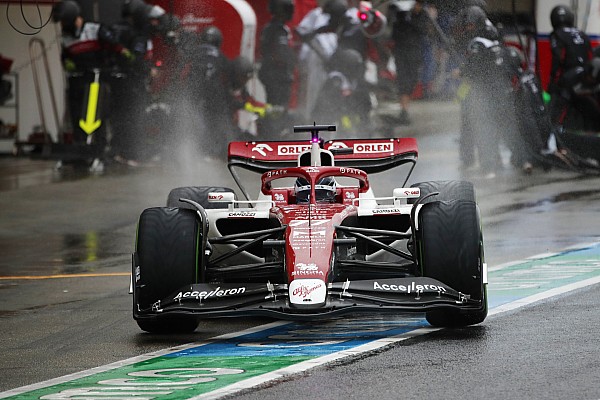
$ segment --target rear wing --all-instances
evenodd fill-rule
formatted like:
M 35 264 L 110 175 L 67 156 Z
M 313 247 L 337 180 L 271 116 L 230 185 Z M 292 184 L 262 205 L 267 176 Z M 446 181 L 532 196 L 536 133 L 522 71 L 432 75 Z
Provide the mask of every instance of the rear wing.
M 333 153 L 335 166 L 359 168 L 368 173 L 381 172 L 406 163 L 415 163 L 418 156 L 417 140 L 413 138 L 383 138 L 381 139 L 344 139 L 324 141 L 322 148 Z M 274 169 L 298 166 L 298 158 L 300 154 L 311 149 L 311 141 L 303 140 L 296 141 L 230 142 L 228 153 L 228 166 L 237 166 L 255 172 L 262 173 Z
M 382 138 L 380 139 L 343 139 L 324 141 L 321 147 L 333 156 L 334 166 L 358 168 L 369 174 L 385 171 L 404 164 L 412 164 L 404 183 L 406 183 L 416 163 L 418 156 L 417 140 L 413 138 Z M 276 169 L 292 167 L 304 164 L 303 160 L 299 161 L 301 153 L 310 157 L 311 141 L 303 140 L 295 141 L 274 141 L 230 142 L 228 150 L 228 167 L 234 179 L 248 200 L 249 196 L 234 168 L 239 167 L 253 172 L 262 173 Z M 322 165 L 331 165 L 330 162 Z

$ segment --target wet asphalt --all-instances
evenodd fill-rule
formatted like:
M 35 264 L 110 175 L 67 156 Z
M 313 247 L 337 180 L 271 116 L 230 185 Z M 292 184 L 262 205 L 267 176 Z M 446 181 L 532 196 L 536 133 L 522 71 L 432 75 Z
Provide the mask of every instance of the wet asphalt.
M 164 337 L 141 333 L 131 317 L 131 299 L 128 294 L 130 260 L 138 215 L 146 207 L 164 205 L 170 188 L 187 185 L 235 186 L 222 162 L 198 156 L 184 157 L 178 155 L 151 166 L 134 168 L 113 164 L 101 176 L 66 168 L 57 172 L 53 161 L 0 156 L 0 334 L 0 392 L 176 345 L 196 341 L 270 321 L 255 319 L 209 321 L 193 334 Z M 482 325 L 458 330 L 443 330 L 400 343 L 371 354 L 320 367 L 291 378 L 234 397 L 243 399 L 296 398 L 348 399 L 447 398 L 525 399 L 600 398 L 600 328 L 600 287 L 595 285 L 505 314 L 491 316 Z M 555 168 L 549 171 L 535 170 L 527 176 L 507 164 L 493 179 L 486 179 L 477 171 L 461 171 L 458 159 L 458 118 L 456 105 L 450 102 L 414 103 L 412 127 L 391 127 L 382 136 L 416 136 L 419 142 L 419 162 L 409 182 L 429 180 L 466 179 L 474 182 L 481 210 L 488 263 L 491 267 L 543 253 L 559 251 L 569 246 L 600 241 L 600 177 Z M 395 172 L 371 178 L 376 193 L 387 193 L 402 183 L 402 178 Z M 392 104 L 385 112 L 397 112 Z

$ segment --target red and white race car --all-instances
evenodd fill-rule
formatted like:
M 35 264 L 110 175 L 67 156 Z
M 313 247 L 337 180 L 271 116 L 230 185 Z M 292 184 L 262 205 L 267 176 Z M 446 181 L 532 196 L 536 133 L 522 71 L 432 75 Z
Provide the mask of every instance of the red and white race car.
M 410 138 L 363 139 L 322 141 L 318 132 L 335 130 L 335 126 L 325 125 L 295 126 L 295 132 L 311 132 L 310 140 L 267 142 L 234 142 L 229 144 L 228 167 L 245 199 L 239 201 L 232 189 L 221 187 L 180 187 L 170 191 L 166 207 L 147 208 L 140 216 L 132 269 L 133 316 L 142 330 L 153 332 L 194 331 L 203 317 L 262 315 L 285 319 L 313 319 L 358 312 L 421 312 L 433 326 L 463 326 L 482 322 L 487 314 L 487 276 L 479 212 L 472 183 L 462 181 L 430 181 L 405 187 L 417 159 L 417 140 Z M 374 194 L 367 175 L 403 165 L 409 169 L 403 185 L 383 196 Z M 259 197 L 252 199 L 239 175 L 240 168 L 261 174 Z

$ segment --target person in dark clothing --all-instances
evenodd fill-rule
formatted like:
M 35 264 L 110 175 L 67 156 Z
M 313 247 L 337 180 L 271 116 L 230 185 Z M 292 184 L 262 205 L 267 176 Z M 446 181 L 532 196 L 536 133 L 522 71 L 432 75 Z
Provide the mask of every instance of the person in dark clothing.
M 277 118 L 271 118 L 262 123 L 261 130 L 270 134 L 280 133 L 286 128 L 287 120 L 287 111 L 290 99 L 294 70 L 296 63 L 296 56 L 291 46 L 291 32 L 285 24 L 293 18 L 294 6 L 293 0 L 269 0 L 269 11 L 272 15 L 272 19 L 263 30 L 260 37 L 260 49 L 262 57 L 262 62 L 258 74 L 259 79 L 265 87 L 266 95 L 266 102 L 281 107 L 286 111 Z
M 556 6 L 551 12 L 551 22 L 553 29 L 550 35 L 552 57 L 550 79 L 548 90 L 552 97 L 550 107 L 550 111 L 552 122 L 556 124 L 561 124 L 566 104 L 566 97 L 560 91 L 569 91 L 568 85 L 564 85 L 563 80 L 564 75 L 575 68 L 582 67 L 591 60 L 593 56 L 591 43 L 588 37 L 585 33 L 574 27 L 574 14 L 567 6 Z
M 143 138 L 140 128 L 145 109 L 149 102 L 150 97 L 147 87 L 150 76 L 151 63 L 147 58 L 147 54 L 151 49 L 151 20 L 153 7 L 140 0 L 125 0 L 122 9 L 122 21 L 110 27 L 114 35 L 114 42 L 129 50 L 129 57 L 119 65 L 118 72 L 113 75 L 111 86 L 111 113 L 114 122 L 111 126 L 112 135 L 111 150 L 116 161 L 121 162 L 134 166 L 138 164 Z
M 454 23 L 451 29 L 453 41 L 455 46 L 453 54 L 456 59 L 454 62 L 458 66 L 462 65 L 468 55 L 468 48 L 470 43 L 475 37 L 484 38 L 494 42 L 499 40 L 499 35 L 496 29 L 487 17 L 487 15 L 481 7 L 474 7 L 469 5 L 458 10 Z M 476 161 L 476 135 L 472 121 L 478 117 L 473 113 L 477 106 L 477 101 L 476 97 L 468 95 L 470 84 L 467 78 L 458 88 L 457 95 L 461 102 L 461 120 L 459 144 L 459 151 L 461 163 L 464 168 L 468 168 L 474 165 Z M 460 75 L 464 66 L 452 72 L 455 75 Z
M 75 1 L 68 0 L 57 3 L 53 8 L 52 13 L 54 22 L 60 23 L 62 32 L 61 55 L 61 60 L 67 76 L 67 103 L 72 127 L 73 139 L 74 144 L 82 145 L 87 143 L 92 149 L 90 153 L 95 160 L 98 170 L 101 170 L 102 159 L 107 143 L 106 124 L 105 118 L 110 114 L 104 115 L 96 114 L 94 121 L 87 121 L 86 114 L 87 101 L 86 96 L 92 83 L 96 80 L 100 83 L 100 74 L 102 74 L 102 83 L 107 82 L 106 70 L 117 62 L 128 59 L 129 52 L 125 47 L 119 46 L 112 40 L 113 32 L 105 26 L 94 22 L 84 21 L 79 5 Z M 102 97 L 98 109 L 102 110 Z M 84 158 L 90 157 L 82 154 Z
M 227 144 L 231 135 L 235 128 L 230 111 L 230 88 L 232 80 L 232 65 L 221 50 L 223 36 L 220 30 L 214 26 L 209 26 L 199 35 L 199 43 L 191 55 L 190 72 L 188 77 L 193 103 L 197 105 L 200 115 L 202 127 L 199 131 L 205 132 L 205 136 L 201 138 L 200 146 L 205 154 L 214 157 L 222 157 L 225 153 Z
M 487 178 L 495 177 L 495 171 L 502 166 L 499 149 L 500 140 L 504 141 L 512 152 L 513 163 L 520 165 L 527 162 L 523 152 L 523 145 L 518 139 L 519 128 L 514 118 L 507 118 L 507 116 L 516 116 L 513 82 L 516 72 L 509 61 L 511 57 L 506 47 L 499 41 L 488 38 L 489 31 L 486 27 L 487 16 L 480 7 L 472 6 L 468 8 L 462 31 L 466 38 L 471 37 L 464 52 L 465 57 L 461 66 L 461 74 L 468 86 L 468 93 L 464 96 L 461 111 L 461 135 L 460 142 L 461 160 L 466 167 L 471 166 L 475 160 L 474 150 L 477 149 L 481 171 Z
M 369 117 L 372 107 L 368 89 L 364 77 L 364 62 L 359 52 L 353 49 L 340 48 L 333 55 L 328 64 L 328 76 L 320 92 L 312 114 L 316 121 L 324 121 L 334 123 L 339 126 L 339 131 L 350 133 L 364 132 L 369 126 Z
M 401 9 L 397 9 L 395 13 L 392 31 L 392 38 L 394 42 L 393 52 L 396 68 L 398 90 L 400 98 L 401 111 L 399 123 L 408 125 L 410 122 L 408 110 L 412 94 L 419 80 L 420 74 L 424 59 L 423 54 L 423 46 L 425 37 L 430 33 L 431 26 L 431 22 L 425 10 L 423 0 L 417 0 L 412 9 L 408 10 Z

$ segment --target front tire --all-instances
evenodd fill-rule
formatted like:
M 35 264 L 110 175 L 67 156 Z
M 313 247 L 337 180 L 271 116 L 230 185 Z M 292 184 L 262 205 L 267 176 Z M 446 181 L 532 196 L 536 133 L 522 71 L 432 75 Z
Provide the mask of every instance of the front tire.
M 195 211 L 177 208 L 157 207 L 144 210 L 139 218 L 133 269 L 134 285 L 134 317 L 142 330 L 157 333 L 177 333 L 194 331 L 199 324 L 195 317 L 181 317 L 165 319 L 148 319 L 138 318 L 138 310 L 149 310 L 155 306 L 160 307 L 160 301 L 185 285 L 195 284 L 199 280 L 197 245 L 201 239 L 198 220 Z
M 439 195 L 427 197 L 418 215 L 417 255 L 423 276 L 433 278 L 474 299 L 481 301 L 481 309 L 469 311 L 450 309 L 433 310 L 426 313 L 426 318 L 430 325 L 448 327 L 466 326 L 482 322 L 487 317 L 487 299 L 486 288 L 483 282 L 483 239 L 480 224 L 479 210 L 475 201 L 475 192 L 471 183 L 462 181 L 450 181 L 446 182 L 429 182 L 418 184 L 422 191 L 422 196 L 439 191 Z

